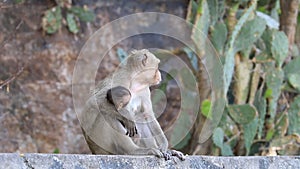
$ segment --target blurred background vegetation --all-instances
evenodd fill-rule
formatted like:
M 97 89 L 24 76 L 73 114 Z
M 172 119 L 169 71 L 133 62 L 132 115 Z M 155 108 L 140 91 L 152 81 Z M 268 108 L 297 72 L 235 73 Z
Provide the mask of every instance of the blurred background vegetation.
M 200 112 L 192 129 L 179 145 L 174 146 L 187 154 L 230 155 L 300 155 L 300 17 L 299 13 L 300 5 L 299 0 L 192 0 L 190 1 L 166 1 L 153 3 L 160 9 L 151 8 L 145 11 L 155 11 L 171 13 L 165 10 L 165 4 L 169 5 L 173 3 L 181 5 L 185 12 L 177 14 L 195 25 L 191 38 L 197 46 L 196 54 L 187 49 L 174 45 L 169 49 L 175 54 L 182 55 L 197 77 L 201 101 Z M 39 29 L 34 29 L 44 39 L 50 39 L 55 36 L 68 35 L 75 48 L 82 46 L 83 42 L 78 45 L 78 41 L 85 41 L 83 37 L 91 33 L 85 33 L 94 30 L 102 24 L 96 24 L 91 27 L 90 23 L 103 22 L 109 22 L 97 10 L 103 9 L 95 8 L 92 1 L 85 5 L 85 1 L 57 0 L 48 2 L 46 7 L 40 9 Z M 202 49 L 203 37 L 208 38 L 215 48 L 222 62 L 225 80 L 223 88 L 226 102 L 226 106 L 220 122 L 212 132 L 212 137 L 204 142 L 200 142 L 200 133 L 204 123 L 207 119 L 214 118 L 214 112 L 210 111 L 212 106 L 210 84 L 205 70 L 205 53 Z M 33 144 L 32 149 L 22 149 L 21 142 L 11 149 L 1 149 L 5 152 L 10 151 L 49 152 L 78 153 L 87 153 L 86 146 L 78 151 L 70 151 L 59 143 L 61 139 L 54 139 L 56 143 L 49 143 L 48 148 L 41 148 L 43 141 L 48 142 L 47 135 L 37 132 L 31 133 L 25 130 L 32 140 L 40 140 Z M 0 92 L 5 92 L 0 99 L 2 107 L 6 106 L 5 98 L 12 99 L 15 91 L 19 90 L 26 93 L 20 84 L 13 82 L 26 77 L 23 72 L 27 70 L 27 62 L 13 73 L 7 73 L 10 69 L 0 69 L 4 73 L 0 78 Z M 34 110 L 29 110 L 21 116 L 13 116 L 25 123 L 20 127 L 34 128 L 25 117 L 33 117 Z M 159 121 L 163 128 L 168 128 L 168 124 L 163 123 L 172 115 L 173 108 L 177 105 L 169 105 L 169 110 L 160 117 Z M 0 108 L 2 122 L 6 112 L 14 114 L 17 108 L 23 110 L 20 106 L 12 106 L 19 101 L 15 101 L 9 108 Z M 128 43 L 117 47 L 114 54 L 120 57 L 127 54 L 122 48 L 129 48 Z M 20 5 L 29 4 L 34 2 L 23 0 L 17 0 L 11 3 L 13 9 Z M 166 90 L 166 86 L 172 78 L 167 77 L 160 88 Z M 11 38 L 4 38 L 0 37 L 2 48 Z M 5 10 L 10 5 L 2 4 L 1 10 Z M 69 128 L 74 128 L 79 122 L 73 122 Z M 99 79 L 103 78 L 107 73 L 102 72 Z M 15 145 L 13 141 L 7 140 L 10 144 Z M 199 29 L 203 34 L 196 34 Z M 46 47 L 51 43 L 47 40 Z M 175 91 L 166 91 L 173 94 Z M 5 129 L 9 126 L 3 124 Z M 66 94 L 68 99 L 71 94 Z M 71 51 L 71 55 L 77 55 Z M 77 59 L 71 56 L 71 60 Z M 67 144 L 73 144 L 70 140 Z M 118 3 L 113 1 L 109 4 Z M 8 54 L 2 52 L 3 56 Z M 29 57 L 29 61 L 34 59 Z
M 212 140 L 213 144 L 208 143 L 213 155 L 300 155 L 300 94 L 299 96 L 300 74 L 299 39 L 300 35 L 299 27 L 296 22 L 300 23 L 299 10 L 300 6 L 298 0 L 228 0 L 224 1 L 216 0 L 200 0 L 198 1 L 190 1 L 188 9 L 187 20 L 191 22 L 207 36 L 211 41 L 222 60 L 225 80 L 224 89 L 227 96 L 227 104 L 220 123 L 213 133 Z M 193 136 L 191 139 L 190 152 L 197 154 L 198 149 L 194 147 L 199 136 L 197 130 L 201 125 L 201 118 L 199 118 L 199 125 L 195 125 Z M 202 81 L 206 79 L 200 73 L 198 81 Z M 200 149 L 205 145 L 197 144 Z M 204 90 L 200 86 L 200 94 Z

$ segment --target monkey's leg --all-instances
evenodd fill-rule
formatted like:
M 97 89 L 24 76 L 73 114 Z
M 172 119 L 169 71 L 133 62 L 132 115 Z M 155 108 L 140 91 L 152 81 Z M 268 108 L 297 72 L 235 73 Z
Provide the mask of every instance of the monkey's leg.
M 144 127 L 148 129 L 146 130 L 149 130 L 150 135 L 146 136 L 149 137 L 145 140 L 142 141 L 145 142 L 146 146 L 149 147 L 149 145 L 153 145 L 159 149 L 163 155 L 166 161 L 167 160 L 171 159 L 171 154 L 167 151 L 168 145 L 168 141 L 161 128 L 158 122 L 154 116 L 154 120 L 150 121 L 151 122 L 146 123 Z
M 168 145 L 168 141 L 165 135 L 158 122 L 155 118 L 154 116 L 154 119 L 152 121 L 148 122 L 148 126 L 158 146 L 158 148 L 162 150 L 163 151 L 167 151 Z
M 181 160 L 185 160 L 185 158 L 184 154 L 178 151 L 174 150 L 169 150 L 168 147 L 168 141 L 161 128 L 157 120 L 152 121 L 158 125 L 150 125 L 149 127 L 153 126 L 152 127 L 153 135 L 155 138 L 157 143 L 163 154 L 165 159 L 168 160 L 172 157 L 170 156 L 175 156 L 179 158 Z
M 156 141 L 152 134 L 148 125 L 149 125 L 148 123 L 138 122 L 140 123 L 136 123 L 137 127 L 137 129 L 139 132 L 139 137 L 137 138 L 138 142 L 137 145 L 142 146 L 140 147 L 156 148 L 158 149 L 159 148 L 157 144 L 156 145 Z
M 136 155 L 154 155 L 160 158 L 164 157 L 160 150 L 156 148 L 145 148 L 137 146 L 132 140 L 132 139 L 127 136 L 123 135 L 119 133 L 115 133 L 113 134 L 117 134 L 115 137 L 113 144 L 114 144 L 115 150 L 117 153 L 118 154 Z
M 159 149 L 160 149 L 165 159 L 168 160 L 172 157 L 170 156 L 175 156 L 179 158 L 181 160 L 185 160 L 185 158 L 184 154 L 179 151 L 173 150 L 168 150 L 168 141 L 157 120 L 155 118 L 154 120 L 148 123 L 148 126 L 151 131 L 153 137 L 154 137 Z

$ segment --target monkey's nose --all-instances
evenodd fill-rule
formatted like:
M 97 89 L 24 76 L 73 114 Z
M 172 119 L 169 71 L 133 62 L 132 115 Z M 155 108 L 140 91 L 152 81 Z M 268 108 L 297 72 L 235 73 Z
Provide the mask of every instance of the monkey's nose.
M 156 76 L 156 84 L 159 84 L 162 80 L 161 75 L 157 75 L 159 76 Z

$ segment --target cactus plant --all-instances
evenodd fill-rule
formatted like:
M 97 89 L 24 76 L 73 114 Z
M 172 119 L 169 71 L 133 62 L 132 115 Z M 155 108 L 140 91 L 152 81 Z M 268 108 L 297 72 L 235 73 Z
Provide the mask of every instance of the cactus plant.
M 216 149 L 219 149 L 221 155 L 241 154 L 233 150 L 244 149 L 246 155 L 257 153 L 261 153 L 257 146 L 269 146 L 276 145 L 280 142 L 287 142 L 286 145 L 298 139 L 300 118 L 299 112 L 300 94 L 300 56 L 295 57 L 289 62 L 285 61 L 289 53 L 289 44 L 288 39 L 284 32 L 278 30 L 278 21 L 272 17 L 278 16 L 279 5 L 274 6 L 271 10 L 271 16 L 266 11 L 264 4 L 260 2 L 257 8 L 257 0 L 237 0 L 221 1 L 213 0 L 211 1 L 201 0 L 196 3 L 193 0 L 194 8 L 198 8 L 198 15 L 193 22 L 198 29 L 203 33 L 202 37 L 210 37 L 212 43 L 220 56 L 224 66 L 223 69 L 225 82 L 223 87 L 225 95 L 227 95 L 227 104 L 226 113 L 224 113 L 218 128 L 214 130 L 212 140 Z M 211 119 L 208 113 L 215 114 L 213 106 L 208 110 L 209 98 L 202 103 L 200 111 L 206 118 Z M 201 40 L 195 40 L 195 30 L 192 39 L 203 49 Z M 266 141 L 272 144 L 255 144 L 256 148 L 252 144 Z M 287 95 L 292 98 L 287 99 L 284 92 L 293 92 Z M 281 151 L 281 153 L 285 153 L 290 154 L 287 151 Z M 293 55 L 297 55 L 297 52 L 292 52 Z M 296 96 L 294 99 L 290 96 Z M 190 9 L 190 17 L 192 12 Z M 205 21 L 203 17 L 207 17 Z M 205 51 L 201 52 L 205 55 Z

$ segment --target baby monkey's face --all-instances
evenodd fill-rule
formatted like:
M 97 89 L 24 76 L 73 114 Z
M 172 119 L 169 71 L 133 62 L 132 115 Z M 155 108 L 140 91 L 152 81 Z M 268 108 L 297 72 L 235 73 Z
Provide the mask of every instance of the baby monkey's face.
M 125 107 L 126 107 L 126 106 L 130 101 L 131 97 L 130 93 L 127 94 L 122 96 L 122 103 L 118 105 L 120 106 L 117 107 L 117 110 L 119 110 Z
M 129 90 L 124 87 L 120 86 L 119 86 L 112 88 L 107 91 L 107 100 L 116 107 L 117 110 L 119 110 L 125 107 L 129 102 L 131 98 L 131 94 Z

